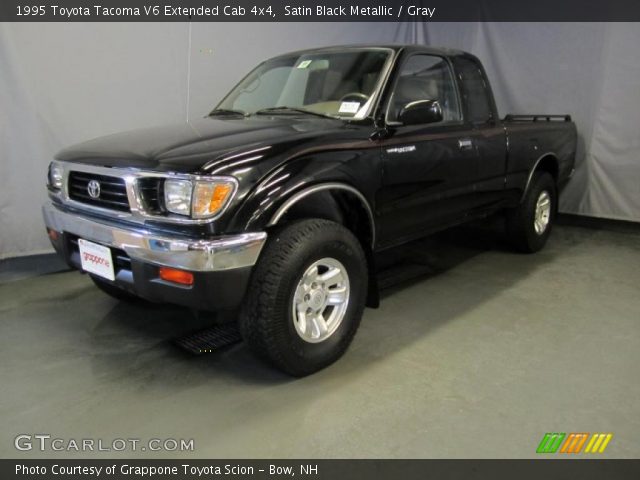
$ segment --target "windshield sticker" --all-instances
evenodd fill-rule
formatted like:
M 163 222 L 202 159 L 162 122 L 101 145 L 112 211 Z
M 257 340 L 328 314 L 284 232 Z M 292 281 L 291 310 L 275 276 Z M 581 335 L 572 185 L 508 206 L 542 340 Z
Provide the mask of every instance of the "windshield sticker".
M 304 69 L 306 68 L 311 64 L 312 60 L 305 60 L 301 62 L 300 62 L 297 67 L 299 69 Z
M 344 101 L 346 102 L 342 102 L 339 109 L 339 113 L 351 113 L 355 114 L 359 109 L 360 105 L 360 102 L 352 102 Z

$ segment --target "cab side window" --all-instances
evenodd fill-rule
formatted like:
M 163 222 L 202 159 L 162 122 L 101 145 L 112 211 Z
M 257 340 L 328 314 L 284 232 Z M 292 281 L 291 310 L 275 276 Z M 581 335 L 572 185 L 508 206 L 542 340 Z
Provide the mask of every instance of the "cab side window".
M 488 89 L 485 78 L 478 64 L 472 60 L 465 58 L 459 58 L 454 61 L 461 83 L 462 96 L 467 107 L 468 120 L 473 123 L 486 123 L 492 120 L 492 110 L 488 94 Z
M 389 104 L 388 121 L 397 121 L 402 108 L 412 102 L 424 100 L 435 100 L 439 102 L 443 113 L 443 122 L 451 122 L 460 121 L 462 117 L 456 93 L 455 86 L 451 70 L 448 64 L 443 58 L 435 56 L 418 54 L 410 56 L 401 67 L 399 77 Z

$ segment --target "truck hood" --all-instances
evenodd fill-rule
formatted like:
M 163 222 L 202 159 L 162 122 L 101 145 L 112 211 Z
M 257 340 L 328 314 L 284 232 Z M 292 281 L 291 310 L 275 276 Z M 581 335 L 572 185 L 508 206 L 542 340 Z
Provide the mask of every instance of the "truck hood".
M 181 124 L 128 131 L 98 138 L 62 149 L 54 158 L 61 161 L 110 167 L 135 168 L 157 171 L 171 171 L 185 173 L 199 173 L 224 172 L 226 165 L 247 153 L 258 150 L 282 150 L 276 147 L 286 144 L 288 150 L 311 143 L 316 143 L 323 136 L 345 129 L 343 121 L 316 117 L 279 115 L 275 116 L 254 116 L 245 118 L 231 117 L 209 117 Z

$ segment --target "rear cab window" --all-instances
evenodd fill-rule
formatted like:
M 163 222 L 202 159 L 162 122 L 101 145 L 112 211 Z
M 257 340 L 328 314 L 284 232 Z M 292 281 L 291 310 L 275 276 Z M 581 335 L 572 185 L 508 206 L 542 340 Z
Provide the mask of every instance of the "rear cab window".
M 486 78 L 479 64 L 475 61 L 469 58 L 463 57 L 454 58 L 454 64 L 459 81 L 461 93 L 466 110 L 466 120 L 475 124 L 483 124 L 492 122 L 494 119 L 492 101 L 490 97 Z

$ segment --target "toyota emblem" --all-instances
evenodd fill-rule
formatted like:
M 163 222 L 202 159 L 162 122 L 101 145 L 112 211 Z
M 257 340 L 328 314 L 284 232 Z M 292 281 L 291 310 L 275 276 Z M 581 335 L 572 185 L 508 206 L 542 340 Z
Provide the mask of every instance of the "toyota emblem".
M 96 199 L 100 197 L 101 189 L 100 183 L 96 180 L 92 180 L 88 182 L 87 187 L 87 191 L 90 197 Z

